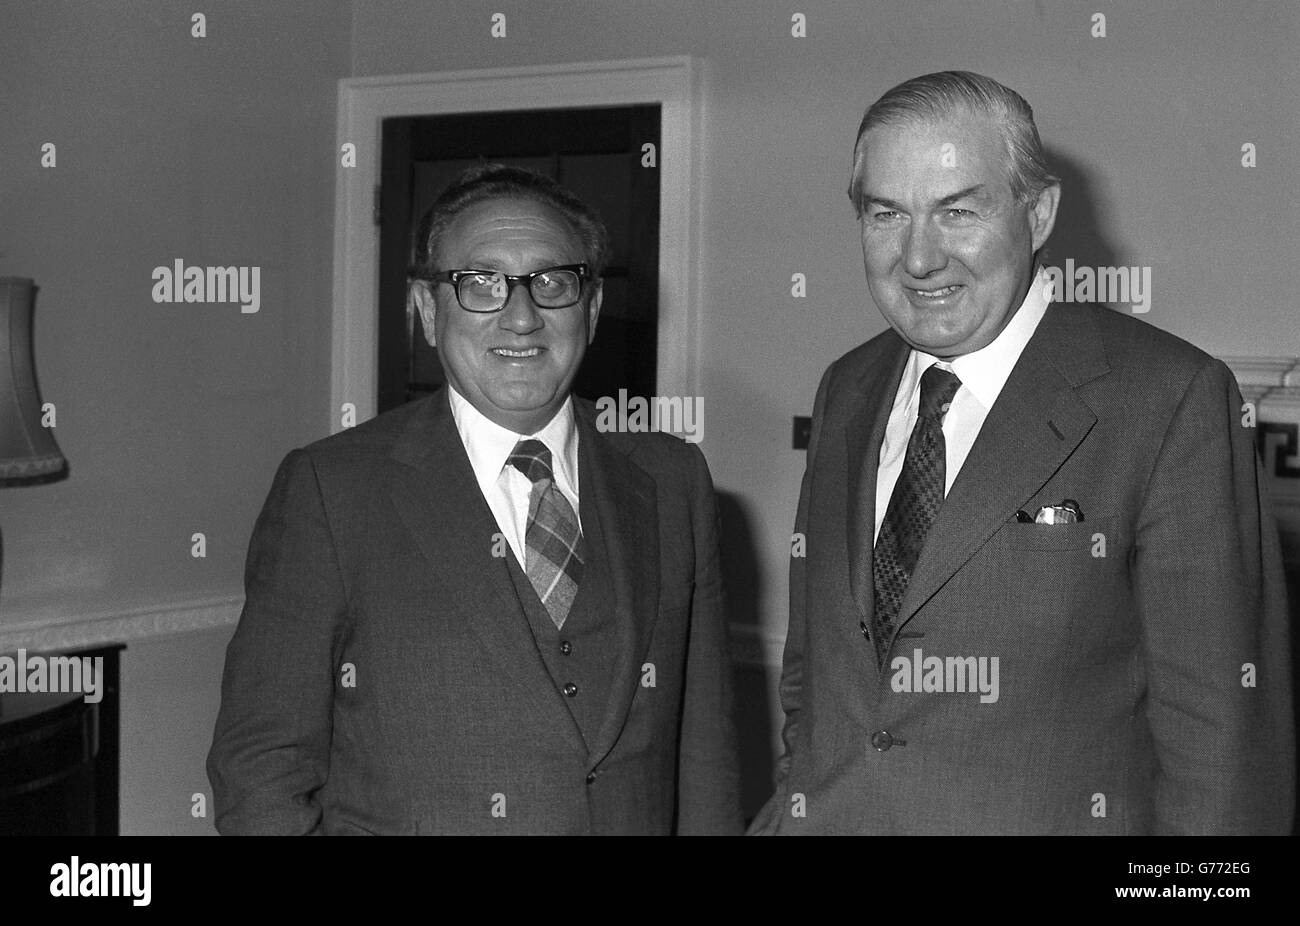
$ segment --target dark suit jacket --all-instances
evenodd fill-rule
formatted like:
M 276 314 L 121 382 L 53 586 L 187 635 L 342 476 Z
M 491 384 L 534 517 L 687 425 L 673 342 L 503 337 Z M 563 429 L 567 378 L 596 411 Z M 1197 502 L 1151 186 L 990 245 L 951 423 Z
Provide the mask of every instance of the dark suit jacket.
M 591 404 L 575 399 L 582 518 L 599 518 L 606 539 L 620 642 L 604 724 L 588 749 L 536 646 L 504 561 L 491 555 L 497 525 L 476 483 L 444 391 L 287 455 L 250 540 L 244 612 L 228 650 L 220 712 L 208 764 L 221 833 L 738 833 L 741 827 L 727 651 L 721 599 L 715 502 L 707 467 L 698 449 L 666 434 L 597 433 Z
M 1275 527 L 1266 509 L 1253 429 L 1242 426 L 1242 400 L 1227 366 L 1178 339 L 1106 307 L 1051 305 L 1012 372 L 939 512 L 901 606 L 890 658 L 883 673 L 860 626 L 872 626 L 872 560 L 877 454 L 909 348 L 891 329 L 846 355 L 828 369 L 817 396 L 795 531 L 806 533 L 806 558 L 792 560 L 790 617 L 781 685 L 785 722 L 777 791 L 752 827 L 757 833 L 1002 834 L 1286 833 L 1292 825 L 1294 758 L 1285 598 Z M 999 658 L 999 699 L 991 704 L 970 693 L 895 691 L 892 659 L 922 656 Z M 1084 522 L 1057 526 L 1016 523 L 1016 509 L 1033 512 L 1068 498 L 1079 501 Z

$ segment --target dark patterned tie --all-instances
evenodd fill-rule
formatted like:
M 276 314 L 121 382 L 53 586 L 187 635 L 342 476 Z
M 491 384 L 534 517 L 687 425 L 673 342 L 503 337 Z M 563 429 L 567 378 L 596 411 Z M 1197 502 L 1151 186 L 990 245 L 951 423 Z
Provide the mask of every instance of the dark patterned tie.
M 874 603 L 872 636 L 879 664 L 883 667 L 902 600 L 931 526 L 944 500 L 946 447 L 942 427 L 943 418 L 962 383 L 955 374 L 932 365 L 921 376 L 918 418 L 909 441 L 903 466 L 892 493 L 874 549 L 873 564 Z
M 526 531 L 526 575 L 557 628 L 561 628 L 573 604 L 582 575 L 584 552 L 579 522 L 573 508 L 555 484 L 550 450 L 540 440 L 530 439 L 519 442 L 507 461 L 525 475 L 533 484 L 529 501 L 529 513 Z

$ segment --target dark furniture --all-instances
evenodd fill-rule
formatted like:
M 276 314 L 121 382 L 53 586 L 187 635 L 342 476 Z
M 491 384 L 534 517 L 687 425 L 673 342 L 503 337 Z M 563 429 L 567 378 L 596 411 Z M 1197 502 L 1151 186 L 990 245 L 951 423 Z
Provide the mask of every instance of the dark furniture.
M 118 827 L 119 645 L 66 654 L 82 657 L 103 656 L 103 698 L 97 703 L 87 703 L 81 693 L 0 693 L 0 835 L 117 835 Z

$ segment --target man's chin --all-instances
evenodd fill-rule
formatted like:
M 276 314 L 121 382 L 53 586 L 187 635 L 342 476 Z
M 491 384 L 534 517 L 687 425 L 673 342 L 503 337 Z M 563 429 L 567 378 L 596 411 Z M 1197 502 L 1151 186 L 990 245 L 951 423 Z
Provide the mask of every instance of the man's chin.
M 944 331 L 937 331 L 927 327 L 914 327 L 910 329 L 895 328 L 906 342 L 915 349 L 939 357 L 951 356 L 965 351 L 963 346 L 969 340 L 969 336 L 964 336 Z
M 540 421 L 537 427 L 545 425 L 563 403 L 568 394 L 557 390 L 528 390 L 526 391 L 509 391 L 489 394 L 484 392 L 483 397 L 488 407 L 478 409 L 489 418 L 495 420 L 505 419 L 515 423 Z

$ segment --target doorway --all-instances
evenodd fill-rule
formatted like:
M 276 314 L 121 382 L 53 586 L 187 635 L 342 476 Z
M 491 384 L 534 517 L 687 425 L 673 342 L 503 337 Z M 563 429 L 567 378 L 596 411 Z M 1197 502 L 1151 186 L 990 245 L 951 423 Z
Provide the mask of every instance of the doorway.
M 379 252 L 378 353 L 376 390 L 379 413 L 439 390 L 446 381 L 436 350 L 427 341 L 419 315 L 408 310 L 407 283 L 415 230 L 425 212 L 450 181 L 465 168 L 484 161 L 531 168 L 563 184 L 599 213 L 610 233 L 611 259 L 604 273 L 604 298 L 596 335 L 573 386 L 575 393 L 583 397 L 656 394 L 659 327 L 659 170 L 646 151 L 659 152 L 661 105 L 505 111 L 393 117 L 382 120 L 381 183 L 378 196 Z
M 660 137 L 656 173 L 660 191 L 659 208 L 656 390 L 659 395 L 695 396 L 700 391 L 700 302 L 700 141 L 704 127 L 700 65 L 688 56 L 671 57 L 524 66 L 520 67 L 347 78 L 339 80 L 333 289 L 331 323 L 329 401 L 319 407 L 321 429 L 333 434 L 371 418 L 378 413 L 379 243 L 381 227 L 374 220 L 380 200 L 382 123 L 389 118 L 450 114 L 657 105 L 660 109 Z

